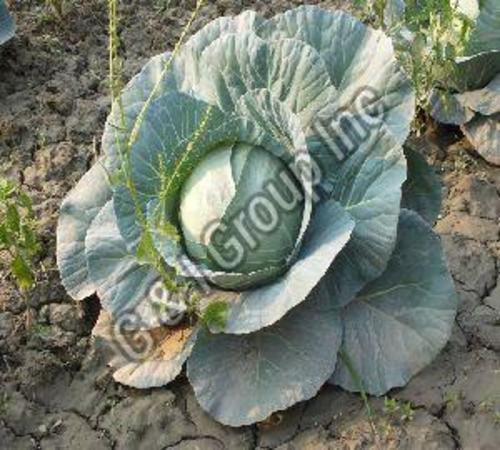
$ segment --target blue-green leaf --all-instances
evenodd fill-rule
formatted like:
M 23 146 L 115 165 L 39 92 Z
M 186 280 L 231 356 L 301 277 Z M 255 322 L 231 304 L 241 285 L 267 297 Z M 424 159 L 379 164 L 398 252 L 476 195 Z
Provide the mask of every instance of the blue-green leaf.
M 110 313 L 113 319 L 118 320 L 123 314 L 132 314 L 135 318 L 134 329 L 151 329 L 161 325 L 161 315 L 151 298 L 151 291 L 160 276 L 149 266 L 140 264 L 135 256 L 129 253 L 126 244 L 119 231 L 113 206 L 113 201 L 109 201 L 102 209 L 92 223 L 87 233 L 85 243 L 89 274 L 104 308 Z
M 463 92 L 484 88 L 500 71 L 500 49 L 497 50 L 484 52 L 469 56 L 457 58 L 456 63 L 456 87 L 458 91 Z
M 329 11 L 313 6 L 302 6 L 276 16 L 257 29 L 258 34 L 271 42 L 276 39 L 290 39 L 302 41 L 315 49 L 324 62 L 333 84 L 338 92 L 334 102 L 330 102 L 329 111 L 336 112 L 353 106 L 362 91 L 369 91 L 373 96 L 370 103 L 371 114 L 382 120 L 401 145 L 406 140 L 414 112 L 414 97 L 410 81 L 399 69 L 390 38 L 378 30 L 371 29 L 350 15 L 340 11 Z
M 406 385 L 409 379 L 433 360 L 446 343 L 450 335 L 456 311 L 457 302 L 453 281 L 448 271 L 439 238 L 427 223 L 414 212 L 402 210 L 398 231 L 397 245 L 387 269 L 382 276 L 370 284 L 343 310 L 344 330 L 343 351 L 348 355 L 360 377 L 364 388 L 370 394 L 381 395 L 394 387 Z M 330 382 L 352 391 L 358 391 L 359 387 L 344 364 L 340 361 Z
M 456 95 L 457 99 L 464 105 L 474 111 L 486 116 L 492 115 L 500 112 L 500 72 L 487 86 L 481 89 Z
M 116 169 L 120 166 L 122 154 L 126 152 L 127 148 L 127 143 L 135 123 L 145 103 L 148 99 L 156 84 L 161 81 L 165 66 L 172 55 L 168 52 L 152 57 L 138 74 L 130 80 L 121 94 L 121 108 L 117 101 L 107 119 L 102 139 L 102 147 L 103 151 L 110 161 L 113 161 L 112 167 Z M 158 95 L 162 95 L 167 88 L 169 80 L 168 73 L 165 76 L 163 89 L 159 89 Z
M 0 45 L 2 45 L 13 37 L 15 33 L 15 24 L 13 19 L 8 10 L 6 5 L 5 0 L 0 0 Z
M 483 116 L 479 114 L 470 122 L 462 126 L 462 130 L 467 138 L 472 144 L 478 153 L 487 161 L 492 164 L 500 165 L 500 113 L 490 116 Z
M 110 355 L 108 364 L 114 369 L 113 378 L 118 382 L 128 386 L 141 389 L 164 386 L 175 379 L 180 373 L 184 363 L 189 356 L 195 343 L 198 330 L 184 326 L 164 327 L 146 331 L 130 331 L 125 328 L 128 324 L 114 322 L 106 311 L 101 312 L 92 333 L 96 346 L 103 349 L 105 353 Z
M 348 160 L 343 163 L 338 170 L 332 173 L 328 180 L 331 186 L 332 197 L 341 203 L 357 222 L 351 239 L 335 261 L 322 281 L 330 291 L 330 298 L 333 305 L 343 306 L 352 300 L 365 284 L 381 275 L 385 269 L 393 250 L 396 239 L 398 218 L 399 217 L 402 185 L 406 178 L 406 161 L 402 148 L 397 144 L 389 133 L 383 129 L 373 131 Z
M 95 286 L 89 276 L 85 251 L 85 239 L 91 223 L 105 204 L 111 197 L 111 191 L 106 170 L 101 160 L 92 167 L 82 178 L 73 190 L 67 195 L 61 206 L 57 229 L 57 262 L 63 286 L 72 297 L 78 300 L 82 300 L 95 292 Z
M 445 91 L 433 90 L 429 99 L 431 109 L 430 113 L 433 118 L 440 123 L 454 125 L 461 125 L 469 121 L 474 117 L 474 113 L 471 109 L 464 105 L 459 96 Z
M 192 36 L 180 50 L 174 61 L 173 77 L 175 78 L 177 89 L 183 92 L 192 93 L 195 88 L 206 75 L 206 68 L 201 61 L 201 56 L 204 50 L 211 44 L 222 36 L 230 34 L 239 34 L 251 31 L 260 25 L 264 21 L 253 11 L 245 11 L 237 16 L 231 17 L 220 17 L 212 21 Z
M 500 50 L 500 2 L 497 0 L 482 0 L 480 6 L 480 10 L 475 27 L 470 37 L 469 50 L 471 54 L 496 50 Z
M 305 302 L 272 326 L 251 334 L 240 336 L 222 334 L 212 335 L 206 329 L 200 332 L 192 354 L 187 363 L 188 376 L 200 405 L 221 423 L 233 426 L 248 425 L 265 419 L 276 411 L 285 409 L 294 404 L 313 397 L 326 380 L 335 366 L 342 330 L 337 311 L 323 307 L 322 303 L 312 300 Z
M 429 223 L 434 224 L 437 219 L 441 209 L 442 195 L 442 183 L 432 167 L 428 165 L 424 157 L 415 151 L 409 148 L 405 148 L 405 153 L 408 164 L 408 177 L 403 186 L 402 207 L 408 209 L 415 211 Z
M 196 88 L 196 94 L 209 103 L 218 105 L 222 110 L 232 112 L 241 97 L 250 91 L 262 89 L 268 90 L 275 99 L 286 105 L 289 110 L 299 116 L 303 125 L 308 125 L 313 119 L 316 113 L 330 101 L 335 93 L 335 89 L 331 83 L 324 62 L 318 53 L 311 47 L 302 42 L 294 40 L 279 40 L 268 42 L 260 38 L 252 32 L 225 35 L 215 41 L 205 49 L 201 56 L 200 65 L 206 68 L 206 74 Z

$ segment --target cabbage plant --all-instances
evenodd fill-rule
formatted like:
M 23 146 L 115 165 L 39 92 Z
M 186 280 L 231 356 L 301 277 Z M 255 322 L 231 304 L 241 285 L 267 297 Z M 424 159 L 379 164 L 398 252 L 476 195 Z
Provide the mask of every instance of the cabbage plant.
M 15 32 L 15 24 L 13 19 L 8 10 L 6 5 L 5 0 L 0 0 L 0 45 L 2 45 L 13 37 Z
M 315 395 L 325 382 L 378 395 L 404 384 L 435 357 L 449 338 L 456 308 L 456 298 L 439 239 L 430 226 L 439 211 L 440 185 L 421 156 L 403 148 L 414 112 L 414 97 L 410 82 L 398 66 L 390 39 L 345 13 L 305 5 L 265 21 L 253 12 L 214 20 L 193 36 L 175 54 L 165 53 L 152 58 L 123 91 L 107 121 L 102 141 L 103 155 L 62 202 L 57 233 L 57 258 L 62 281 L 70 296 L 80 301 L 97 292 L 103 309 L 93 332 L 97 347 L 113 350 L 109 359 L 116 381 L 139 389 L 165 385 L 181 373 L 183 365 L 200 405 L 218 421 L 233 426 L 248 425 Z
M 460 126 L 463 132 L 480 155 L 489 162 L 496 165 L 500 165 L 500 3 L 496 0 L 486 0 L 480 4 L 477 0 L 463 1 L 462 9 L 467 7 L 471 18 L 476 22 L 470 38 L 467 55 L 456 59 L 456 90 L 452 92 L 443 92 L 436 90 L 431 97 L 432 109 L 432 116 L 437 120 L 442 123 Z

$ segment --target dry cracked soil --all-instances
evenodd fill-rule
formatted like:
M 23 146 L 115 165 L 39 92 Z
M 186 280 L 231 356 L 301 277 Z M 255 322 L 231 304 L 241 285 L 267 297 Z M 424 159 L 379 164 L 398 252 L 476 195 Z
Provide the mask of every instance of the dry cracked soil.
M 303 449 L 440 449 L 495 450 L 500 448 L 500 304 L 499 263 L 500 169 L 493 168 L 477 157 L 456 130 L 430 128 L 425 136 L 416 141 L 442 178 L 445 186 L 444 210 L 437 224 L 461 301 L 452 339 L 434 363 L 414 378 L 405 388 L 388 393 L 397 402 L 384 405 L 384 399 L 369 399 L 373 411 L 370 419 L 360 397 L 329 386 L 322 389 L 316 397 L 255 426 L 236 429 L 219 426 L 198 407 L 187 381 L 182 378 L 164 389 L 137 391 L 114 383 L 106 365 L 92 349 L 89 336 L 100 307 L 97 298 L 78 304 L 71 301 L 60 284 L 55 262 L 55 230 L 60 200 L 93 163 L 100 151 L 99 140 L 110 104 L 107 88 L 107 16 L 105 0 L 65 2 L 61 17 L 40 1 L 8 1 L 18 24 L 17 37 L 0 48 L 0 164 L 2 174 L 18 181 L 34 197 L 44 251 L 37 263 L 37 286 L 27 302 L 21 297 L 6 273 L 0 275 L 0 449 L 233 449 L 278 448 L 282 450 Z M 151 56 L 174 47 L 194 5 L 192 1 L 184 1 L 121 1 L 120 39 L 126 80 L 133 76 Z M 297 1 L 220 0 L 209 2 L 194 24 L 193 31 L 214 18 L 252 8 L 267 16 L 302 3 Z M 343 2 L 326 1 L 315 2 L 331 8 Z

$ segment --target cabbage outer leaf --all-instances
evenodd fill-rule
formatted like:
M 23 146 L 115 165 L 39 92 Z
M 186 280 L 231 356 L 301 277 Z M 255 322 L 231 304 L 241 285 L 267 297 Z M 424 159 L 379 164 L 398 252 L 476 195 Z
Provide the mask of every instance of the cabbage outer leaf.
M 102 145 L 103 151 L 109 160 L 114 162 L 113 166 L 117 169 L 120 165 L 120 145 L 124 151 L 129 137 L 136 120 L 144 104 L 148 99 L 156 83 L 160 81 L 163 70 L 165 65 L 171 56 L 170 51 L 165 53 L 157 55 L 150 59 L 140 72 L 129 81 L 121 93 L 121 101 L 123 109 L 123 123 L 120 109 L 118 104 L 113 105 L 113 109 L 106 122 L 102 139 Z M 162 89 L 159 94 L 163 93 Z
M 470 37 L 470 53 L 473 54 L 495 50 L 500 50 L 500 3 L 496 0 L 482 0 L 481 3 L 479 15 L 477 19 L 476 25 Z
M 377 94 L 372 104 L 375 109 L 383 113 L 381 119 L 400 144 L 406 140 L 414 113 L 415 101 L 410 81 L 401 71 L 396 60 L 391 40 L 383 32 L 369 28 L 350 15 L 340 11 L 329 11 L 313 6 L 302 6 L 276 16 L 257 29 L 257 33 L 267 40 L 280 39 L 292 39 L 304 42 L 316 50 L 326 66 L 332 83 L 338 91 L 333 103 L 327 101 L 328 109 L 333 112 L 350 107 L 359 94 L 360 89 L 370 88 Z
M 0 0 L 0 45 L 4 44 L 14 36 L 16 27 L 13 19 L 8 10 L 4 0 Z
M 283 410 L 296 403 L 314 396 L 326 380 L 336 364 L 336 356 L 342 336 L 342 329 L 338 311 L 328 308 L 324 308 L 322 303 L 315 300 L 307 300 L 272 326 L 248 335 L 211 334 L 205 329 L 201 330 L 191 356 L 187 363 L 188 377 L 194 389 L 197 398 L 202 408 L 223 424 L 234 426 L 248 425 L 265 419 L 276 410 Z
M 481 89 L 491 82 L 500 71 L 500 49 L 479 53 L 471 56 L 461 57 L 456 59 L 457 76 L 456 74 L 457 83 L 456 87 L 458 91 L 463 92 L 479 89 Z
M 57 259 L 62 282 L 68 293 L 77 300 L 82 300 L 95 292 L 95 287 L 88 274 L 85 252 L 85 240 L 88 228 L 101 209 L 112 196 L 111 188 L 108 178 L 108 174 L 120 167 L 120 158 L 118 144 L 125 145 L 125 141 L 143 105 L 160 76 L 163 66 L 170 54 L 166 53 L 152 58 L 144 67 L 139 74 L 128 83 L 122 94 L 122 99 L 124 110 L 124 117 L 127 133 L 122 131 L 119 109 L 115 108 L 108 118 L 106 123 L 102 141 L 102 145 L 105 156 L 91 169 L 85 174 L 77 185 L 67 196 L 63 202 L 61 208 L 57 231 Z M 128 248 L 132 248 L 136 243 L 137 235 L 130 234 L 136 230 L 133 226 L 122 229 Z M 122 223 L 129 224 L 131 219 L 135 222 L 135 213 L 133 219 L 125 213 Z
M 201 56 L 204 50 L 211 44 L 222 36 L 230 34 L 240 34 L 251 31 L 260 25 L 264 20 L 257 15 L 254 11 L 245 11 L 237 16 L 229 17 L 221 17 L 212 21 L 192 36 L 180 50 L 174 61 L 172 73 L 174 82 L 177 90 L 196 96 L 196 91 L 194 88 L 206 74 L 206 67 L 201 64 Z M 168 87 L 173 82 L 169 79 L 164 82 Z
M 164 327 L 146 331 L 137 331 L 131 332 L 121 329 L 112 320 L 110 316 L 106 311 L 102 310 L 92 332 L 95 345 L 103 349 L 105 354 L 109 354 L 109 364 L 114 370 L 113 377 L 115 381 L 125 385 L 140 389 L 163 386 L 172 381 L 180 374 L 184 363 L 189 356 L 195 343 L 198 330 L 182 327 L 172 328 Z
M 467 92 L 456 96 L 461 103 L 472 110 L 486 116 L 492 115 L 500 112 L 500 73 L 484 88 L 479 90 Z
M 431 107 L 431 116 L 437 121 L 444 124 L 455 125 L 461 125 L 470 121 L 474 116 L 474 112 L 463 103 L 458 95 L 443 91 L 433 90 L 429 100 Z
M 483 116 L 479 114 L 470 122 L 462 126 L 462 130 L 466 136 L 473 145 L 476 150 L 484 159 L 492 164 L 500 165 L 500 113 L 490 116 Z
M 298 116 L 304 126 L 312 121 L 316 113 L 332 99 L 336 91 L 332 85 L 323 60 L 313 48 L 299 41 L 288 39 L 267 42 L 252 32 L 247 33 L 223 35 L 204 50 L 200 59 L 200 65 L 206 68 L 207 74 L 195 88 L 196 94 L 209 103 L 214 104 L 224 111 L 233 112 L 240 97 L 253 90 L 266 89 L 278 101 L 285 104 L 290 111 Z
M 125 242 L 119 231 L 113 205 L 112 199 L 102 209 L 92 223 L 88 231 L 85 242 L 88 270 L 104 309 L 108 311 L 115 320 L 119 320 L 122 315 L 129 314 L 134 317 L 135 322 L 130 325 L 137 329 L 148 329 L 159 327 L 162 322 L 162 317 L 149 295 L 151 290 L 160 277 L 149 265 L 140 265 L 136 257 L 128 252 Z
M 416 212 L 430 224 L 433 225 L 437 219 L 441 210 L 442 196 L 442 185 L 440 179 L 436 174 L 433 168 L 428 164 L 423 156 L 416 151 L 406 147 L 405 151 L 408 167 L 408 177 L 403 186 L 402 208 L 410 209 Z
M 400 207 L 402 185 L 406 178 L 406 161 L 402 148 L 384 128 L 374 130 L 355 152 L 328 180 L 331 186 L 332 197 L 340 203 L 355 220 L 356 224 L 352 237 L 346 246 L 334 262 L 322 281 L 326 285 L 322 288 L 329 290 L 331 304 L 344 307 L 369 282 L 381 275 L 386 267 L 395 245 Z
M 57 262 L 62 283 L 69 295 L 77 300 L 82 300 L 91 295 L 95 292 L 95 285 L 89 276 L 85 250 L 85 239 L 89 228 L 92 222 L 102 208 L 109 200 L 112 194 L 106 169 L 101 159 L 85 174 L 74 188 L 68 194 L 61 205 L 57 228 Z
M 409 379 L 433 360 L 448 340 L 454 320 L 457 304 L 453 281 L 447 269 L 439 238 L 427 223 L 414 212 L 402 210 L 399 224 L 397 245 L 388 267 L 381 277 L 368 285 L 343 311 L 344 329 L 343 351 L 348 355 L 360 377 L 364 388 L 369 394 L 382 395 L 391 388 L 405 385 Z M 350 391 L 359 391 L 349 371 L 340 361 L 330 381 Z

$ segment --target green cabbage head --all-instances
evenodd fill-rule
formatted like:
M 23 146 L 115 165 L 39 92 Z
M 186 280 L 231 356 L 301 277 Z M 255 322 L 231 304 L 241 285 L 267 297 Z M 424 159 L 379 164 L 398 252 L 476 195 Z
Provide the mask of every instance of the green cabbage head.
M 348 356 L 366 391 L 377 396 L 405 383 L 435 357 L 449 338 L 456 308 L 455 294 L 439 242 L 431 227 L 439 209 L 439 186 L 422 157 L 402 148 L 409 132 L 414 108 L 413 90 L 396 62 L 391 41 L 381 32 L 369 28 L 347 14 L 305 5 L 265 21 L 253 12 L 214 20 L 189 39 L 176 54 L 154 56 L 124 90 L 107 121 L 102 143 L 103 155 L 62 202 L 57 234 L 59 270 L 69 295 L 80 301 L 97 292 L 103 309 L 94 330 L 95 344 L 116 349 L 110 360 L 116 381 L 138 388 L 161 386 L 173 380 L 187 364 L 187 376 L 201 406 L 221 423 L 236 426 L 254 423 L 315 395 L 326 381 L 355 392 L 361 389 L 340 354 Z

